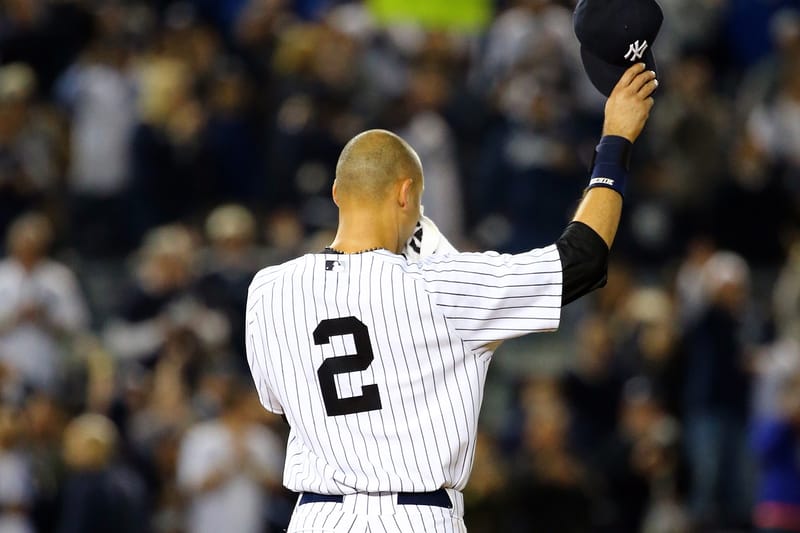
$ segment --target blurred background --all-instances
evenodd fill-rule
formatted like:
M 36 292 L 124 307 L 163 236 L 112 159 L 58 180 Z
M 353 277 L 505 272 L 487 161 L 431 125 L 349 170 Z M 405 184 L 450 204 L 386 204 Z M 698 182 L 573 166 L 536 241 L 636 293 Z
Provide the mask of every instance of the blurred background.
M 337 217 L 329 193 L 338 152 L 353 134 L 370 127 L 392 128 L 418 149 L 426 171 L 425 211 L 462 250 L 519 251 L 550 243 L 559 235 L 577 204 L 601 127 L 604 101 L 583 75 L 568 0 L 186 0 L 0 0 L 0 302 L 0 533 L 140 533 L 274 533 L 286 526 L 295 496 L 280 488 L 286 426 L 259 407 L 242 348 L 247 284 L 256 270 L 329 244 Z M 635 150 L 633 173 L 607 288 L 565 309 L 561 332 L 509 343 L 496 354 L 488 383 L 474 473 L 466 493 L 470 532 L 579 532 L 800 531 L 800 2 L 775 0 L 661 0 L 666 19 L 655 47 L 661 83 L 651 119 Z

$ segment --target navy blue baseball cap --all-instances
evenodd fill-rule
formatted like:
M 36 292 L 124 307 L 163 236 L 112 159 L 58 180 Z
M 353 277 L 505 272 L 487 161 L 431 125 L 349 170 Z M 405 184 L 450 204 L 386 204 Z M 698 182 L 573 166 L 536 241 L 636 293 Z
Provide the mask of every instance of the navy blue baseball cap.
M 644 62 L 649 70 L 657 72 L 656 64 L 652 49 L 663 20 L 662 10 L 655 0 L 579 0 L 574 13 L 573 21 L 575 33 L 581 45 L 581 54 L 584 67 L 592 83 L 604 95 L 609 96 L 624 72 L 635 63 Z

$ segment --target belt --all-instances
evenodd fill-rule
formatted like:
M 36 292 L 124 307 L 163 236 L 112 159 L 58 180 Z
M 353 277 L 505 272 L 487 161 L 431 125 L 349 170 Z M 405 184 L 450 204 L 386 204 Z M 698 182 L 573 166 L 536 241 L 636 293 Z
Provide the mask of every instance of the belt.
M 453 509 L 453 504 L 445 489 L 441 488 L 431 492 L 401 492 L 397 493 L 397 505 L 420 505 L 440 507 L 449 509 Z M 304 492 L 300 498 L 299 505 L 311 503 L 331 502 L 336 503 L 343 503 L 344 495 L 328 495 L 308 492 Z

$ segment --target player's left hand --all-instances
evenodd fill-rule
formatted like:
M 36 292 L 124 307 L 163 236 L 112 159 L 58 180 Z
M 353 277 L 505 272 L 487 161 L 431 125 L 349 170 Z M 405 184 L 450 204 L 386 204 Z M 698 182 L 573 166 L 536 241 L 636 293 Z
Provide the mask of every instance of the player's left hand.
M 603 135 L 611 135 L 620 136 L 632 142 L 636 140 L 644 127 L 654 103 L 652 95 L 658 85 L 655 72 L 647 71 L 644 63 L 638 63 L 627 70 L 617 84 L 606 102 Z

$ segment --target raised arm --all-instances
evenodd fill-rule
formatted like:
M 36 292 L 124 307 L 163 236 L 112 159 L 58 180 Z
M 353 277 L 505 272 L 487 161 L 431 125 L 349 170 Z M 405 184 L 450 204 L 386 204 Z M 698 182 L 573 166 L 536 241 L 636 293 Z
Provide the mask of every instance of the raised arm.
M 628 69 L 618 83 L 606 103 L 603 136 L 597 150 L 592 177 L 588 190 L 579 207 L 573 220 L 584 223 L 595 231 L 610 249 L 615 237 L 620 217 L 630 148 L 641 132 L 647 120 L 654 101 L 651 95 L 658 85 L 654 72 L 645 70 L 645 63 L 639 63 Z
M 556 243 L 562 260 L 563 278 L 562 304 L 566 304 L 596 288 L 605 285 L 609 250 L 615 238 L 620 219 L 631 147 L 641 132 L 647 120 L 654 101 L 651 95 L 658 85 L 654 72 L 645 70 L 644 62 L 628 68 L 606 102 L 603 136 L 597 148 L 589 185 L 571 223 Z

